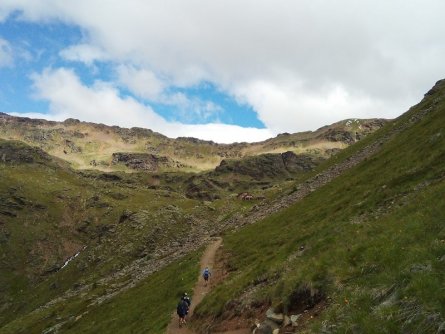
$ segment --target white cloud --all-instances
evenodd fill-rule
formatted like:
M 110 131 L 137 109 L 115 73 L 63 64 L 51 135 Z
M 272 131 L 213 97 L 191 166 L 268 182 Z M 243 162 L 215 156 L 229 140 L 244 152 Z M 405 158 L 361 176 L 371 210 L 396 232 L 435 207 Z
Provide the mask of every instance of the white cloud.
M 109 56 L 107 55 L 105 51 L 97 47 L 87 44 L 77 44 L 79 45 L 74 45 L 67 48 L 61 51 L 60 54 L 64 59 L 72 61 L 78 61 L 86 63 L 88 65 L 92 65 L 96 61 L 102 61 L 109 60 Z
M 55 70 L 47 69 L 42 74 L 34 74 L 32 77 L 37 98 L 44 99 L 49 101 L 51 114 L 56 115 L 59 119 L 62 117 L 75 117 L 87 121 L 102 123 L 113 125 L 118 124 L 129 127 L 143 124 L 148 127 L 155 128 L 164 123 L 164 120 L 159 116 L 149 107 L 140 104 L 132 98 L 121 98 L 115 88 L 102 82 L 96 82 L 92 87 L 88 87 L 82 84 L 79 79 L 73 71 L 64 68 Z
M 47 69 L 40 74 L 35 74 L 31 77 L 34 82 L 35 97 L 49 101 L 50 105 L 50 114 L 20 114 L 24 116 L 58 120 L 63 120 L 70 117 L 92 122 L 129 127 L 139 126 L 149 128 L 172 137 L 184 136 L 191 137 L 196 137 L 223 143 L 229 143 L 235 141 L 254 141 L 261 140 L 271 137 L 272 133 L 268 130 L 264 129 L 245 128 L 222 124 L 192 125 L 186 125 L 179 123 L 169 123 L 159 116 L 148 106 L 144 105 L 129 97 L 123 98 L 115 87 L 103 82 L 96 82 L 90 87 L 83 85 L 78 77 L 72 70 L 62 68 L 60 69 Z
M 441 0 L 386 1 L 382 0 L 340 0 L 336 1 L 310 0 L 219 1 L 189 0 L 154 1 L 132 0 L 124 2 L 104 2 L 100 0 L 59 1 L 55 0 L 1 0 L 0 13 L 22 9 L 22 19 L 35 21 L 58 20 L 80 26 L 90 46 L 102 51 L 111 59 L 141 70 L 145 78 L 142 82 L 125 80 L 126 84 L 144 96 L 157 96 L 166 83 L 153 73 L 163 73 L 168 79 L 167 85 L 190 86 L 206 80 L 239 99 L 252 105 L 265 125 L 275 131 L 296 131 L 314 128 L 342 118 L 367 116 L 392 117 L 402 112 L 418 100 L 427 89 L 445 74 L 445 46 L 443 42 L 445 2 Z M 91 62 L 94 57 L 84 52 L 76 58 Z
M 211 101 L 207 101 L 194 97 L 190 98 L 185 94 L 181 92 L 170 92 L 171 85 L 167 78 L 160 79 L 153 71 L 128 65 L 119 65 L 116 70 L 119 82 L 136 95 L 144 99 L 157 103 L 176 107 L 176 118 L 180 121 L 188 123 L 207 121 L 216 117 L 219 113 L 223 111 L 222 107 Z
M 352 118 L 370 118 L 381 117 L 382 114 L 389 118 L 396 117 L 400 111 L 396 106 L 401 101 L 385 102 L 377 98 L 372 99 L 367 96 L 362 96 L 356 92 L 349 92 L 340 85 L 327 86 L 316 91 L 305 88 L 302 84 L 292 83 L 273 83 L 265 81 L 257 81 L 246 85 L 242 85 L 236 92 L 241 100 L 248 100 L 260 116 L 261 121 L 276 133 L 281 132 L 294 132 L 295 128 L 306 129 L 315 129 L 321 126 L 333 123 L 343 119 Z
M 265 140 L 277 135 L 268 129 L 247 128 L 234 125 L 220 124 L 213 124 L 185 125 L 178 123 L 169 123 L 169 129 L 165 132 L 170 134 L 171 137 L 178 137 L 182 136 L 199 138 L 207 140 L 211 140 L 220 143 L 247 142 L 256 142 Z
M 166 87 L 166 83 L 159 79 L 156 74 L 149 70 L 145 69 L 138 69 L 132 66 L 126 65 L 119 65 L 117 68 L 117 72 L 119 81 L 127 87 L 133 92 L 137 95 L 143 98 L 151 100 L 158 100 Z
M 220 114 L 224 112 L 223 108 L 217 104 L 211 101 L 205 100 L 195 97 L 188 97 L 186 94 L 179 92 L 173 93 L 166 93 L 159 97 L 157 102 L 175 107 L 175 116 L 178 121 L 187 123 L 204 122 L 214 119 L 218 119 Z
M 12 66 L 14 61 L 13 56 L 13 52 L 9 42 L 1 38 L 0 39 L 0 68 L 3 67 Z

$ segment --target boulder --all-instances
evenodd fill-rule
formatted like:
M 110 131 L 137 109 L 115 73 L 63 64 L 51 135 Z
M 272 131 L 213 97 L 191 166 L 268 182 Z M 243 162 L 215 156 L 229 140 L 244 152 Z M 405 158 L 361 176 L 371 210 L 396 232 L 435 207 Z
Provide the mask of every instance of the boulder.
M 255 334 L 274 334 L 279 333 L 279 329 L 278 325 L 274 322 L 266 319 L 266 320 L 261 323 L 254 329 L 252 333 Z
M 298 320 L 301 316 L 301 314 L 297 314 L 299 315 L 291 315 L 290 318 L 291 323 L 293 327 L 294 327 L 298 326 Z
M 280 314 L 275 313 L 273 309 L 274 308 L 269 308 L 266 313 L 266 318 L 270 320 L 279 325 L 280 325 L 283 323 L 284 319 L 284 315 L 280 313 Z

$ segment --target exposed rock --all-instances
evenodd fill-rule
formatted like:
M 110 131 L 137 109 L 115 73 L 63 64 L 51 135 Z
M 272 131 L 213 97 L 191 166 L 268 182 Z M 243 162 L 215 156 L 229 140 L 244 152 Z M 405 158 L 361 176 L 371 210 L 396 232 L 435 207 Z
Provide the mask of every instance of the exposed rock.
M 290 151 L 281 154 L 286 169 L 290 172 L 308 171 L 312 170 L 320 163 L 321 159 L 317 159 L 312 156 L 303 154 L 297 155 Z
M 326 132 L 328 133 L 323 134 L 323 138 L 333 142 L 343 142 L 347 144 L 351 144 L 355 142 L 356 140 L 355 136 L 354 136 L 348 131 L 341 130 L 337 129 L 330 129 Z
M 116 164 L 121 163 L 125 164 L 127 167 L 138 170 L 142 170 L 154 172 L 159 170 L 161 168 L 177 168 L 186 167 L 186 166 L 165 156 L 159 156 L 154 154 L 144 153 L 112 153 L 112 164 Z
M 297 314 L 299 315 L 291 315 L 290 317 L 290 321 L 293 327 L 297 327 L 298 325 L 298 320 L 301 316 L 301 314 Z
M 266 318 L 270 320 L 279 325 L 280 325 L 283 323 L 284 319 L 284 315 L 280 313 L 280 314 L 275 313 L 273 309 L 274 308 L 269 308 L 266 313 Z
M 283 327 L 287 327 L 287 326 L 291 325 L 291 321 L 289 316 L 285 315 L 284 318 L 283 324 L 282 325 Z
M 214 169 L 216 174 L 232 173 L 246 175 L 258 180 L 266 178 L 288 177 L 293 173 L 312 170 L 321 162 L 322 158 L 316 158 L 310 155 L 297 155 L 290 151 L 280 154 L 263 154 L 252 157 L 248 157 L 241 160 L 222 160 L 219 166 Z
M 274 334 L 279 332 L 279 326 L 275 323 L 272 321 L 266 319 L 266 320 L 259 324 L 258 327 L 253 330 L 253 334 Z
M 68 126 L 72 126 L 80 124 L 80 120 L 72 118 L 70 118 L 66 119 L 63 123 L 63 124 Z
M 25 145 L 21 143 L 9 141 L 0 141 L 0 161 L 3 163 L 14 163 L 12 164 L 20 163 L 24 163 L 45 162 L 50 161 L 49 155 L 42 150 L 38 148 Z
M 428 96 L 434 95 L 436 93 L 440 90 L 440 86 L 445 82 L 445 79 L 444 79 L 437 81 L 435 85 L 425 94 L 425 97 Z

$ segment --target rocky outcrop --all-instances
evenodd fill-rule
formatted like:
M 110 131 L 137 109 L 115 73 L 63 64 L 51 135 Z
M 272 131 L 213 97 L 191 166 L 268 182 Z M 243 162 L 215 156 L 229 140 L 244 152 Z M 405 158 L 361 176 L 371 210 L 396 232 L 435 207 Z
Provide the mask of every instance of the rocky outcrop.
M 68 152 L 73 153 L 80 153 L 82 152 L 82 148 L 76 145 L 73 141 L 66 139 L 64 143 L 64 153 L 67 154 Z
M 290 151 L 279 154 L 264 154 L 239 160 L 222 160 L 219 166 L 215 170 L 216 174 L 232 173 L 249 176 L 257 180 L 267 178 L 288 177 L 295 173 L 300 172 L 309 171 L 315 168 L 323 159 L 308 155 L 298 155 Z
M 344 121 L 338 123 L 334 126 L 328 126 L 321 128 L 317 131 L 321 132 L 317 137 L 318 139 L 323 140 L 327 140 L 333 142 L 341 142 L 350 145 L 362 139 L 371 133 L 374 132 L 384 126 L 389 120 L 383 119 L 373 119 L 367 120 L 352 119 Z
M 425 97 L 433 95 L 440 91 L 441 87 L 445 81 L 445 79 L 444 79 L 437 81 L 435 85 L 425 94 Z
M 132 169 L 138 170 L 142 170 L 146 171 L 155 172 L 163 168 L 181 168 L 186 166 L 178 161 L 175 161 L 167 157 L 146 153 L 112 153 L 112 164 L 117 164 L 122 163 L 126 166 Z
M 28 163 L 43 162 L 50 161 L 51 159 L 49 155 L 39 148 L 31 147 L 21 143 L 12 141 L 4 141 L 0 140 L 0 163 L 10 163 L 14 164 L 21 163 Z
M 328 133 L 323 134 L 323 138 L 333 142 L 342 142 L 347 144 L 351 144 L 355 142 L 356 140 L 356 136 L 351 133 L 352 132 L 342 130 L 334 129 L 330 129 L 326 132 Z

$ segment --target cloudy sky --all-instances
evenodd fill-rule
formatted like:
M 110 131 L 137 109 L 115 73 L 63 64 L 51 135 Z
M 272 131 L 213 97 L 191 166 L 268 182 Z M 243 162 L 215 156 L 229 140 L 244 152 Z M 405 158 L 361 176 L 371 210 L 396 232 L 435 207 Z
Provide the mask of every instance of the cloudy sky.
M 59 120 L 70 117 L 113 125 L 147 127 L 172 137 L 190 136 L 222 142 L 262 140 L 280 133 L 310 130 L 346 118 L 396 117 L 418 102 L 435 81 L 445 77 L 445 0 L 340 0 L 334 1 L 322 0 L 111 0 L 0 0 L 0 111 L 12 114 Z

